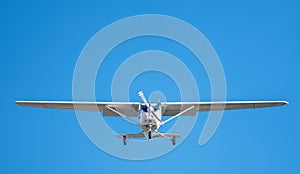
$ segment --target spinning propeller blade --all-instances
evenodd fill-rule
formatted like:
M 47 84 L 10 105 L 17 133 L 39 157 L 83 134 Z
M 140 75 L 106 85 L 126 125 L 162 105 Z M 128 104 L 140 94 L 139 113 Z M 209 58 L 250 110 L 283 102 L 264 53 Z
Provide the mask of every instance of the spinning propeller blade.
M 142 91 L 138 92 L 138 94 L 144 103 L 148 105 L 146 106 L 149 106 L 149 104 L 146 99 Z
M 143 92 L 141 91 L 139 92 L 138 93 L 138 94 L 142 100 L 148 107 L 148 111 L 161 123 L 162 123 L 160 119 L 158 117 L 153 111 L 154 110 L 150 103 L 149 104 L 145 97 Z

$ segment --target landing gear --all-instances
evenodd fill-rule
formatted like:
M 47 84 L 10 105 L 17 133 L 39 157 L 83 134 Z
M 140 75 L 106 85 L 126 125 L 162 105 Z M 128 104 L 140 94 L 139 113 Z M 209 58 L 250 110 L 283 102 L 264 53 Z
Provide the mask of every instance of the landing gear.
M 145 132 L 142 132 L 138 134 L 118 134 L 117 137 L 119 138 L 123 138 L 123 144 L 126 145 L 127 145 L 129 139 L 132 138 L 145 138 L 149 141 L 150 139 L 157 138 L 165 138 L 169 140 L 171 140 L 173 145 L 176 145 L 176 139 L 180 137 L 180 135 L 178 134 L 174 134 L 168 133 L 164 134 L 160 133 L 157 131 L 149 131 Z
M 124 134 L 123 139 L 123 144 L 126 145 L 127 145 L 128 139 Z
M 172 144 L 175 145 L 176 145 L 176 136 L 173 136 L 172 139 Z
M 152 139 L 152 134 L 150 130 L 148 133 L 148 139 Z

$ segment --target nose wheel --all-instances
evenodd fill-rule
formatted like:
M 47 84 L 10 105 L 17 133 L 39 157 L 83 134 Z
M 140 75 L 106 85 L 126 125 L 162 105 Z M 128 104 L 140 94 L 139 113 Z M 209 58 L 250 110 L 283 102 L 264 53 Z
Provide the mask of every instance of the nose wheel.
M 145 126 L 147 130 L 148 131 L 144 133 L 148 133 L 144 135 L 147 136 L 148 140 L 151 139 L 152 139 L 152 130 L 151 132 L 152 125 L 150 124 Z
M 148 133 L 148 139 L 152 139 L 152 132 L 150 130 Z

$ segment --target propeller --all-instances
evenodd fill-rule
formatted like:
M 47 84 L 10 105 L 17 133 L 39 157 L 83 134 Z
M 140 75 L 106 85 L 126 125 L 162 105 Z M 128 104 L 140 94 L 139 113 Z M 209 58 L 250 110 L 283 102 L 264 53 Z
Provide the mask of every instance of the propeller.
M 153 112 L 154 110 L 153 106 L 151 106 L 151 105 L 146 99 L 143 92 L 141 91 L 139 92 L 138 93 L 138 94 L 142 100 L 147 106 L 148 108 L 148 112 L 149 112 L 153 115 L 154 115 L 155 118 L 161 123 L 163 123 L 161 121 L 155 113 Z
M 139 92 L 138 93 L 138 94 L 144 103 L 149 107 L 150 106 L 145 97 L 143 92 L 141 91 Z

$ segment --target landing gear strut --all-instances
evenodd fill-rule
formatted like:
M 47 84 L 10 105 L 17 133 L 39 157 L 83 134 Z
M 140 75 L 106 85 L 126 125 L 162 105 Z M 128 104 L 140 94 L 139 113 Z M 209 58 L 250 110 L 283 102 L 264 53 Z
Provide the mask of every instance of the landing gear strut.
M 172 138 L 172 144 L 175 145 L 176 145 L 176 137 L 174 135 Z
M 127 145 L 128 139 L 124 134 L 123 139 L 123 144 L 126 145 Z
M 152 134 L 150 130 L 148 133 L 148 138 L 151 139 L 152 139 Z

